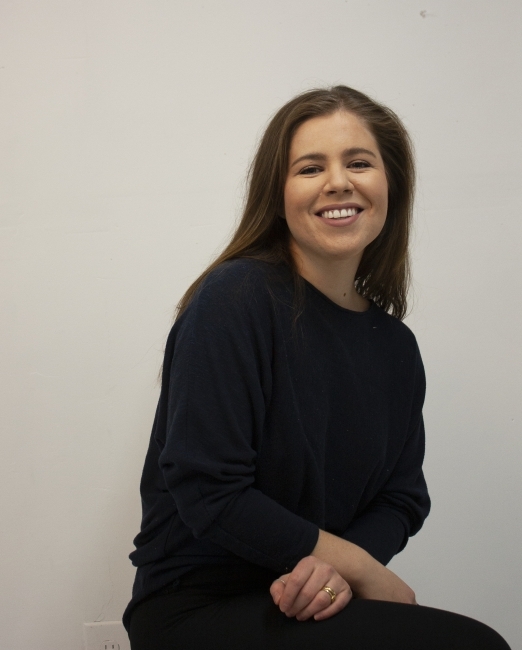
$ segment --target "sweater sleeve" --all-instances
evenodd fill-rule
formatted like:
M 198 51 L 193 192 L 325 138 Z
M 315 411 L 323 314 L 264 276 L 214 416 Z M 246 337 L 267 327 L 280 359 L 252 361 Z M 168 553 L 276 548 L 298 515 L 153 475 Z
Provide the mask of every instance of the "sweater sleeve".
M 281 572 L 291 570 L 300 559 L 312 551 L 318 539 L 318 527 L 289 511 L 255 487 L 256 446 L 262 437 L 266 408 L 271 393 L 271 337 L 269 296 L 251 283 L 229 282 L 226 273 L 205 284 L 178 322 L 170 360 L 168 410 L 166 438 L 158 442 L 162 448 L 159 461 L 167 487 L 175 502 L 180 517 L 196 538 L 204 538 L 249 561 Z
M 362 547 L 381 563 L 386 564 L 406 546 L 409 537 L 415 535 L 421 528 L 430 511 L 430 500 L 422 469 L 425 447 L 425 439 L 422 409 L 425 392 L 425 376 L 418 348 L 416 354 L 415 384 L 410 421 L 412 425 L 400 455 L 385 484 L 365 509 L 351 523 L 341 537 Z

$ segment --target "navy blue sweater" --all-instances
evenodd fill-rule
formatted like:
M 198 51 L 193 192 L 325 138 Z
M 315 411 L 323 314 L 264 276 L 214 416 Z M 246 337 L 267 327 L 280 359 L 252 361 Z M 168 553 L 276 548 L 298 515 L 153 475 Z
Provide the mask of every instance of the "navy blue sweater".
M 166 346 L 161 392 L 141 482 L 143 521 L 131 558 L 137 570 L 132 599 L 123 618 L 127 626 L 134 604 L 160 588 L 173 583 L 185 572 L 201 564 L 252 563 L 281 573 L 290 571 L 300 559 L 312 553 L 320 528 L 360 545 L 382 563 L 387 563 L 420 528 L 429 511 L 429 499 L 421 467 L 424 453 L 422 410 L 425 388 L 424 370 L 415 339 L 408 327 L 373 304 L 366 313 L 342 309 L 306 281 L 301 314 L 297 317 L 293 281 L 288 269 L 244 258 L 225 263 L 209 275 L 171 331 Z

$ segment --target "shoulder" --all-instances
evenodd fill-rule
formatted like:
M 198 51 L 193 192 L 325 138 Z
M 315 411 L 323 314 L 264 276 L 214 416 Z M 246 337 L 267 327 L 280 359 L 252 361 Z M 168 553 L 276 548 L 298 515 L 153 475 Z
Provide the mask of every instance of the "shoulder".
M 406 345 L 418 348 L 416 338 L 412 330 L 402 321 L 386 312 L 381 308 L 374 304 L 373 303 L 372 308 L 375 312 L 376 317 L 391 337 L 398 341 L 402 342 Z
M 196 295 L 205 294 L 212 292 L 217 292 L 225 294 L 234 294 L 247 292 L 256 289 L 262 289 L 268 286 L 270 282 L 277 274 L 276 267 L 266 262 L 254 259 L 246 258 L 241 258 L 230 260 L 221 264 L 207 275 Z
M 170 381 L 171 367 L 186 368 L 185 363 L 192 364 L 193 370 L 204 374 L 213 363 L 238 364 L 244 369 L 251 361 L 255 366 L 270 358 L 273 324 L 273 320 L 265 286 L 270 275 L 270 268 L 264 269 L 264 265 L 253 260 L 238 259 L 220 265 L 205 276 L 185 309 L 176 320 L 167 339 L 164 367 L 164 381 Z
M 423 404 L 426 387 L 426 379 L 424 366 L 418 344 L 415 335 L 405 323 L 376 306 L 371 306 L 375 313 L 374 321 L 372 326 L 381 332 L 374 340 L 377 348 L 391 371 L 394 384 L 406 393 L 408 386 L 412 387 L 416 408 L 421 409 Z
M 279 282 L 284 281 L 284 271 L 274 265 L 258 260 L 245 258 L 241 258 L 225 262 L 214 269 L 206 276 L 194 295 L 183 315 L 187 318 L 193 317 L 197 315 L 206 317 L 219 316 L 220 320 L 237 318 L 241 316 L 255 319 L 271 310 L 272 306 L 274 288 Z
M 412 330 L 402 321 L 386 312 L 373 304 L 372 308 L 375 310 L 375 317 L 378 322 L 379 326 L 384 333 L 385 343 L 397 358 L 403 361 L 409 360 L 412 365 L 422 374 L 424 372 L 422 360 L 416 337 Z

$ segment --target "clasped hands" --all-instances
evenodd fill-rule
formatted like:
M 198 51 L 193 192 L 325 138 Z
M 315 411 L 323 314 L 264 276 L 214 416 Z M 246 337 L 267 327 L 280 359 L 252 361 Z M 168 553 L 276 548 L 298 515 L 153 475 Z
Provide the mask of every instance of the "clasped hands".
M 314 556 L 307 556 L 299 562 L 291 573 L 285 574 L 271 584 L 270 592 L 275 604 L 288 617 L 294 617 L 301 622 L 313 618 L 317 621 L 327 619 L 344 609 L 353 597 L 352 589 L 348 583 L 332 565 Z M 395 574 L 375 560 L 369 572 L 365 575 L 365 579 L 358 583 L 355 590 L 357 598 L 381 600 L 411 604 L 416 604 L 414 592 Z M 332 589 L 336 597 L 332 597 Z M 326 586 L 330 590 L 323 590 Z
M 294 617 L 301 622 L 312 617 L 316 620 L 324 620 L 341 611 L 348 603 L 352 597 L 352 591 L 348 584 L 332 566 L 321 560 L 312 556 L 307 556 L 300 561 L 291 573 L 283 575 L 271 585 L 270 592 L 275 603 L 287 617 Z M 325 586 L 333 590 L 334 596 L 326 590 L 322 590 Z

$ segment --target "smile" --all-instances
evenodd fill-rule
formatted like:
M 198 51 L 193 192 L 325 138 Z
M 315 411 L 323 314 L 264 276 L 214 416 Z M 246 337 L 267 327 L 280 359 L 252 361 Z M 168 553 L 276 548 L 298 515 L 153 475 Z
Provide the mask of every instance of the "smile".
M 337 219 L 351 217 L 355 215 L 362 210 L 359 208 L 342 208 L 344 209 L 326 210 L 318 213 L 318 216 L 329 219 Z
M 347 206 L 343 207 L 340 206 L 337 208 L 333 206 L 328 206 L 316 213 L 318 217 L 322 217 L 325 219 L 345 219 L 349 217 L 353 217 L 360 212 L 362 212 L 362 208 L 360 206 L 352 205 Z

